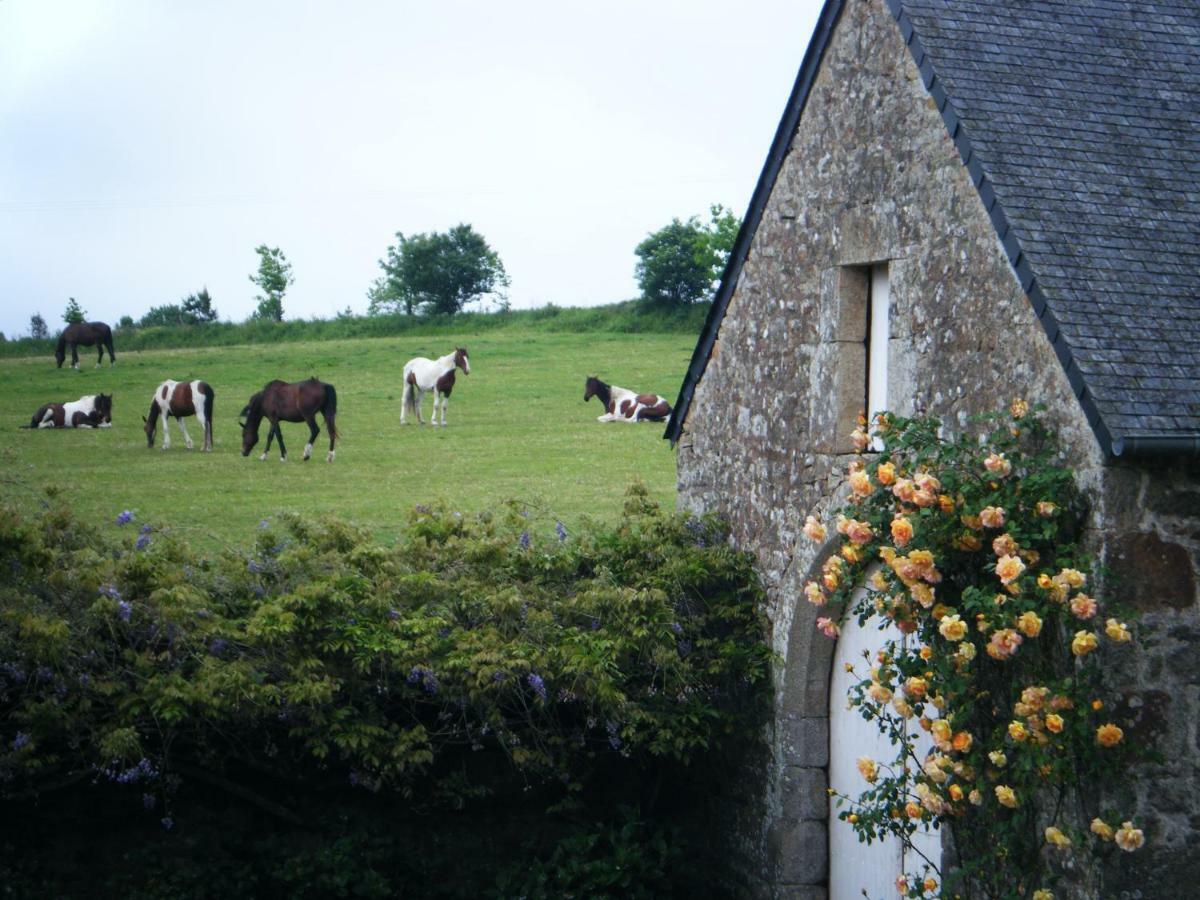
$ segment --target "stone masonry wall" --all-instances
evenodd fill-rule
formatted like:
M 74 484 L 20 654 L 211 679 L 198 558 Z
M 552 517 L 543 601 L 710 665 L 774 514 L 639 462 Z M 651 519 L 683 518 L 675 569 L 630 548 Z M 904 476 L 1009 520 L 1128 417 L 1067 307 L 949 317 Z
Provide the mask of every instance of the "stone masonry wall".
M 1016 395 L 1045 403 L 1094 506 L 1094 541 L 1114 568 L 1162 571 L 1159 582 L 1134 575 L 1118 590 L 1146 614 L 1149 651 L 1114 662 L 1129 678 L 1129 714 L 1166 738 L 1174 758 L 1154 775 L 1187 783 L 1187 793 L 1170 805 L 1159 801 L 1153 783 L 1138 794 L 1141 812 L 1192 834 L 1200 824 L 1200 783 L 1195 764 L 1200 733 L 1200 673 L 1195 578 L 1200 552 L 1200 498 L 1197 468 L 1107 467 L 1056 358 L 1021 290 L 970 179 L 883 0 L 847 0 L 689 411 L 678 455 L 680 505 L 693 511 L 718 511 L 731 521 L 734 544 L 755 553 L 768 588 L 772 643 L 783 663 L 776 672 L 777 702 L 770 771 L 752 773 L 747 805 L 730 816 L 738 832 L 731 842 L 749 895 L 823 898 L 827 806 L 822 793 L 826 783 L 829 642 L 814 633 L 814 609 L 797 599 L 818 553 L 799 535 L 806 513 L 823 518 L 842 500 L 850 431 L 865 394 L 865 355 L 855 266 L 890 263 L 889 407 L 905 415 L 923 409 L 960 428 L 970 414 L 1001 408 Z

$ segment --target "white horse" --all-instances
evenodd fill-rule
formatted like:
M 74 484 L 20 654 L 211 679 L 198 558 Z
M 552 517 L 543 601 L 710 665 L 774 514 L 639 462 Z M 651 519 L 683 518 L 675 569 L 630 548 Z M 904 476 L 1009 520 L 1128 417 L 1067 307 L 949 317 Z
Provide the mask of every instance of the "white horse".
M 33 428 L 111 428 L 112 395 L 99 394 L 85 396 L 76 401 L 61 404 L 53 403 L 45 404 L 35 412 L 28 427 Z
M 614 385 L 610 385 L 593 376 L 589 376 L 586 380 L 584 398 L 585 402 L 595 395 L 605 407 L 606 412 L 597 418 L 599 422 L 623 422 L 632 423 L 644 421 L 663 422 L 671 413 L 670 403 L 662 395 L 641 394 Z
M 162 451 L 170 449 L 169 417 L 174 417 L 183 435 L 187 449 L 193 449 L 193 444 L 182 417 L 195 415 L 204 435 L 202 451 L 212 451 L 212 423 L 214 392 L 208 384 L 199 380 L 184 382 L 166 380 L 158 386 L 152 398 L 148 417 L 143 415 L 144 427 L 149 447 L 153 447 L 158 421 L 161 417 L 163 437 Z
M 434 391 L 433 412 L 430 425 L 438 425 L 439 403 L 441 411 L 441 425 L 445 426 L 445 413 L 449 397 L 455 382 L 455 367 L 467 374 L 471 373 L 467 350 L 461 347 L 433 361 L 423 357 L 415 358 L 406 363 L 403 370 L 404 384 L 400 422 L 405 425 L 407 412 L 411 409 L 415 412 L 418 423 L 423 423 L 421 404 L 424 394 L 429 391 Z

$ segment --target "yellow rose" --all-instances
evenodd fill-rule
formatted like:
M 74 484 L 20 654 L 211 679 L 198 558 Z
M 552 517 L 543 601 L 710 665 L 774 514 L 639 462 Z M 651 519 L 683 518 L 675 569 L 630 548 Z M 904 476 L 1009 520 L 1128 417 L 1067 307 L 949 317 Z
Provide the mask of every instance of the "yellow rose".
M 1032 900 L 1054 900 L 1054 894 L 1048 889 L 1037 889 L 1032 896 Z
M 804 593 L 806 598 L 811 604 L 819 606 L 824 605 L 827 599 L 822 587 L 815 582 L 811 581 L 805 584 Z
M 998 559 L 995 567 L 995 571 L 1002 584 L 1006 585 L 1012 582 L 1019 577 L 1025 570 L 1025 565 L 1018 557 L 1010 555 L 1004 555 Z
M 932 720 L 929 729 L 935 744 L 941 746 L 948 746 L 952 733 L 952 729 L 949 723 L 943 719 Z
M 1061 830 L 1053 826 L 1045 828 L 1044 835 L 1046 843 L 1057 849 L 1064 850 L 1071 846 L 1071 840 Z
M 1008 808 L 1016 808 L 1020 805 L 1018 799 L 1012 788 L 1005 785 L 997 785 L 994 790 L 998 802 L 1002 805 Z
M 911 596 L 924 608 L 928 609 L 933 605 L 935 594 L 935 589 L 924 583 L 918 583 L 911 586 L 910 591 Z
M 1134 827 L 1132 822 L 1126 820 L 1116 832 L 1114 837 L 1117 844 L 1121 849 L 1131 853 L 1144 845 L 1144 836 L 1142 830 Z
M 978 531 L 982 530 L 983 524 L 978 516 L 964 515 L 960 517 L 960 519 L 964 525 L 971 530 Z
M 1080 593 L 1071 599 L 1069 603 L 1069 608 L 1072 614 L 1078 618 L 1084 620 L 1094 617 L 1098 608 L 1097 602 L 1086 594 Z
M 925 878 L 922 884 L 923 890 L 926 892 L 932 893 L 937 887 L 938 883 L 933 877 L 930 876 Z
M 999 768 L 1001 768 L 1005 766 L 1007 762 L 1006 754 L 1001 751 L 997 750 L 989 752 L 988 756 L 990 761 Z
M 1016 398 L 1011 403 L 1009 409 L 1010 413 L 1014 419 L 1020 419 L 1027 415 L 1029 411 L 1028 403 L 1024 399 Z
M 864 779 L 869 783 L 873 783 L 877 780 L 878 774 L 878 767 L 876 762 L 870 757 L 864 756 L 857 759 L 857 766 L 858 770 Z
M 868 694 L 872 700 L 879 704 L 887 703 L 892 697 L 892 690 L 876 682 L 871 684 L 867 691 Z
M 946 514 L 952 514 L 956 507 L 955 499 L 946 494 L 938 494 L 938 504 L 941 511 Z
M 1017 629 L 1028 638 L 1036 638 L 1040 633 L 1043 624 L 1041 619 L 1034 611 L 1027 611 L 1017 618 Z
M 973 790 L 968 794 L 968 799 L 971 804 L 979 807 L 983 802 L 983 798 L 981 792 L 977 790 Z
M 868 497 L 875 489 L 868 475 L 862 471 L 852 473 L 849 479 L 850 488 L 855 495 L 861 497 Z
M 1053 733 L 1061 733 L 1064 726 L 1064 720 L 1060 715 L 1053 713 L 1047 715 L 1045 719 L 1045 725 L 1048 730 Z
M 1078 570 L 1068 568 L 1064 568 L 1060 572 L 1058 577 L 1064 580 L 1071 587 L 1076 589 L 1082 587 L 1086 582 L 1086 576 Z
M 1036 505 L 1036 511 L 1039 516 L 1046 518 L 1053 516 L 1057 510 L 1057 505 L 1049 501 L 1039 501 Z
M 979 516 L 980 520 L 985 528 L 1000 528 L 1004 526 L 1006 519 L 1006 511 L 1003 507 L 989 506 L 981 510 Z
M 958 614 L 944 616 L 939 623 L 939 632 L 946 639 L 950 641 L 959 641 L 963 639 L 967 632 L 967 624 L 961 620 Z
M 1096 734 L 1097 743 L 1106 748 L 1114 746 L 1122 741 L 1123 737 L 1123 730 L 1118 726 L 1112 723 L 1108 723 L 1098 727 Z
M 913 676 L 906 680 L 903 688 L 904 692 L 907 696 L 918 700 L 924 697 L 926 693 L 928 685 L 926 679 L 918 676 Z
M 922 817 L 923 813 L 922 807 L 914 801 L 908 801 L 905 806 L 905 814 L 911 819 L 919 819 Z
M 902 548 L 910 541 L 913 535 L 913 527 L 911 522 L 907 517 L 901 516 L 896 516 L 891 523 L 891 532 L 893 541 L 897 547 Z
M 896 470 L 894 464 L 890 462 L 886 462 L 879 465 L 876 472 L 876 478 L 881 485 L 888 486 L 892 485 L 896 480 Z
M 954 784 L 949 787 L 948 791 L 949 795 L 953 801 L 957 802 L 962 800 L 964 795 L 961 787 L 957 784 Z
M 1005 533 L 994 538 L 992 544 L 993 553 L 998 557 L 1007 556 L 1005 555 L 1013 556 L 1017 555 L 1019 551 L 1019 546 L 1013 538 L 1009 534 Z
M 1099 818 L 1094 818 L 1090 824 L 1090 831 L 1104 841 L 1111 841 L 1114 837 L 1114 829 L 1109 825 Z
M 956 656 L 964 663 L 969 662 L 975 658 L 976 653 L 976 649 L 974 644 L 970 642 L 966 642 L 959 646 Z
M 1071 648 L 1074 655 L 1081 657 L 1097 649 L 1098 641 L 1096 637 L 1093 633 L 1086 631 L 1077 631 L 1072 641 Z
M 953 735 L 952 746 L 955 751 L 962 753 L 969 752 L 973 743 L 973 738 L 968 732 L 959 732 Z
M 1008 734 L 1013 740 L 1018 742 L 1025 741 L 1029 735 L 1028 731 L 1024 723 L 1017 721 L 1012 721 L 1008 727 Z
M 1132 636 L 1126 625 L 1113 618 L 1109 618 L 1106 623 L 1105 633 L 1111 639 L 1118 642 L 1126 642 L 1131 640 Z
M 822 542 L 826 539 L 827 533 L 825 526 L 818 521 L 814 516 L 808 515 L 802 532 L 811 540 L 816 543 Z
M 1006 459 L 1005 454 L 1001 453 L 991 453 L 984 461 L 984 466 L 988 473 L 998 478 L 1003 478 L 1008 476 L 1011 472 L 1011 462 Z

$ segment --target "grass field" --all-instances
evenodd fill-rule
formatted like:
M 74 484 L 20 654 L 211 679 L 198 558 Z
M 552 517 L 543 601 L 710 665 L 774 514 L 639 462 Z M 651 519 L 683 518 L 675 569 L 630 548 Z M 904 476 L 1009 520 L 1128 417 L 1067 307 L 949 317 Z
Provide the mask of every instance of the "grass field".
M 204 547 L 245 544 L 260 521 L 281 510 L 335 515 L 369 528 L 381 541 L 395 538 L 413 504 L 442 500 L 472 512 L 514 498 L 539 509 L 541 521 L 572 523 L 587 515 L 609 520 L 619 512 L 627 484 L 639 478 L 658 501 L 674 506 L 675 461 L 660 424 L 599 424 L 599 402 L 582 403 L 583 382 L 588 373 L 633 389 L 661 393 L 673 401 L 695 341 L 687 334 L 522 333 L 503 332 L 132 352 L 119 351 L 116 367 L 94 368 L 95 355 L 81 347 L 81 371 L 55 368 L 52 356 L 0 360 L 0 460 L 4 468 L 0 495 L 26 505 L 38 503 L 47 484 L 67 490 L 77 511 L 91 522 L 111 521 L 124 509 L 134 510 L 137 522 L 170 527 Z M 300 461 L 308 429 L 302 424 L 282 425 L 290 459 L 281 465 L 275 446 L 268 462 L 256 458 L 267 440 L 265 422 L 252 456 L 243 459 L 237 415 L 251 394 L 272 378 L 299 380 L 313 375 L 336 386 L 339 400 L 337 461 L 324 463 L 327 438 L 319 436 L 311 462 Z M 188 452 L 173 422 L 171 450 L 147 449 L 142 423 L 154 389 L 164 378 L 207 380 L 215 389 L 214 453 Z M 441 356 L 457 344 L 470 348 L 472 375 L 458 377 L 444 429 L 399 425 L 402 366 L 412 355 Z M 112 429 L 18 431 L 41 403 L 68 401 L 99 392 L 115 395 Z M 202 434 L 190 418 L 189 430 L 198 448 Z M 433 399 L 427 394 L 423 410 L 428 418 Z

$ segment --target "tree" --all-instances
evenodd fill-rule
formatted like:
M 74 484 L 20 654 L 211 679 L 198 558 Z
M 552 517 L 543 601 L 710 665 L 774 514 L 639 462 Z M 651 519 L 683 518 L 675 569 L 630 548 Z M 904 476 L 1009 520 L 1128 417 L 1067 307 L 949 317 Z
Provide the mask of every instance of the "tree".
M 128 330 L 135 328 L 136 324 L 132 317 L 128 315 L 124 315 L 119 318 L 117 329 Z
M 388 247 L 386 259 L 378 261 L 385 275 L 374 283 L 368 293 L 370 314 L 403 310 L 409 315 L 418 310 L 435 314 L 454 315 L 465 306 L 487 294 L 503 295 L 510 282 L 499 256 L 469 224 L 459 224 L 445 233 L 424 233 L 408 236 L 398 232 L 396 245 Z
M 258 272 L 254 275 L 249 276 L 249 280 L 259 288 L 262 293 L 254 298 L 259 302 L 251 318 L 278 321 L 283 320 L 283 309 L 282 300 L 288 286 L 294 283 L 291 265 L 279 248 L 269 248 L 265 245 L 260 245 L 254 249 L 260 258 Z
M 185 321 L 189 324 L 204 324 L 216 321 L 218 313 L 213 305 L 211 296 L 205 286 L 199 293 L 190 295 L 182 301 L 182 311 Z
M 35 339 L 44 339 L 48 337 L 49 333 L 47 325 L 44 319 L 38 312 L 31 316 L 30 323 L 30 336 Z
M 740 220 L 720 204 L 710 207 L 710 221 L 703 225 L 695 215 L 684 222 L 676 218 L 669 224 L 646 238 L 634 249 L 637 256 L 636 276 L 644 298 L 678 304 L 687 304 L 703 298 L 711 291 L 724 269 L 740 226 Z
M 68 304 L 63 314 L 63 319 L 68 325 L 83 322 L 86 318 L 86 312 L 79 305 L 74 297 L 70 297 Z

